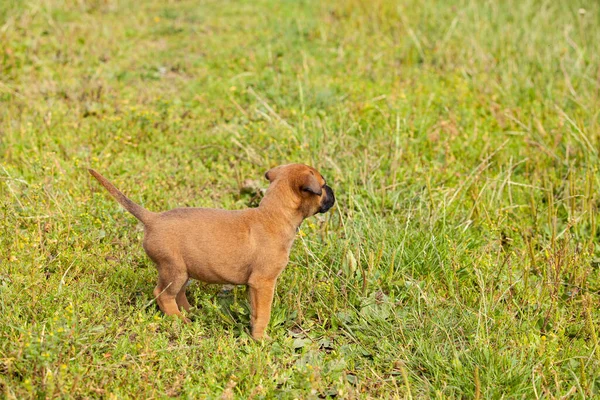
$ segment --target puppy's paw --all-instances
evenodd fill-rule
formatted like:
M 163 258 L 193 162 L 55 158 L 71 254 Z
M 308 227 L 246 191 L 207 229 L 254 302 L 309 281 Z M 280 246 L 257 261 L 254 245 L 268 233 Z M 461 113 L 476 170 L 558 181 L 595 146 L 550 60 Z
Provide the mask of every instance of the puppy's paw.
M 178 315 L 173 315 L 169 316 L 174 320 L 172 321 L 180 321 L 185 324 L 190 324 L 192 321 L 188 318 L 182 314 L 176 314 Z
M 260 342 L 268 342 L 272 340 L 270 336 L 265 333 L 261 333 L 263 334 L 253 334 L 252 337 L 255 341 Z

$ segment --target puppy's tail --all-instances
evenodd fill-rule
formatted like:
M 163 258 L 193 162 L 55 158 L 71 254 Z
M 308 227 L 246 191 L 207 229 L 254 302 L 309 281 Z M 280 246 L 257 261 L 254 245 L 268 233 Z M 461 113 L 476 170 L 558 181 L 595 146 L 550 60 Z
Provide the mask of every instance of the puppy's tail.
M 92 169 L 88 169 L 91 175 L 95 177 L 108 191 L 123 207 L 140 221 L 145 224 L 153 218 L 156 214 L 147 210 L 141 206 L 135 203 L 127 197 L 121 192 L 109 181 L 104 177 L 96 171 Z

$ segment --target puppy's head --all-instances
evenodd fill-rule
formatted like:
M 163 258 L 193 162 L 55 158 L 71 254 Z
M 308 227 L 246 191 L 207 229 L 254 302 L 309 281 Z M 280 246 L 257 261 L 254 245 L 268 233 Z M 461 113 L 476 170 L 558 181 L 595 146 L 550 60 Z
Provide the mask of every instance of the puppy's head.
M 276 167 L 270 170 L 265 174 L 265 178 L 269 180 L 272 186 L 287 188 L 289 193 L 293 196 L 298 209 L 305 218 L 313 215 L 317 213 L 323 213 L 329 210 L 335 204 L 335 197 L 332 189 L 327 185 L 325 180 L 321 174 L 315 169 L 303 164 L 289 164 Z

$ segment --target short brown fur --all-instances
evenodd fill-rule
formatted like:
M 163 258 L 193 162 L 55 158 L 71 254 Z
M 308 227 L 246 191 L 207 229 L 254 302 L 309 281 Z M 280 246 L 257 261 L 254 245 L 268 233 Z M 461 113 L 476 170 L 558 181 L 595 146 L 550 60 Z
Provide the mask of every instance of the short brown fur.
M 144 224 L 145 232 L 143 246 L 147 254 L 156 264 L 159 277 L 154 293 L 158 305 L 165 314 L 181 316 L 187 322 L 181 311 L 191 309 L 185 294 L 187 280 L 191 278 L 210 283 L 244 284 L 249 287 L 251 310 L 252 335 L 256 340 L 265 336 L 265 329 L 269 321 L 272 301 L 277 278 L 288 262 L 290 251 L 298 228 L 304 219 L 319 212 L 325 212 L 334 204 L 334 193 L 317 170 L 302 164 L 288 164 L 271 169 L 264 176 L 271 182 L 264 197 L 257 208 L 235 211 L 200 208 L 179 208 L 160 213 L 153 213 L 134 203 L 97 172 L 91 169 L 89 171 L 121 205 Z

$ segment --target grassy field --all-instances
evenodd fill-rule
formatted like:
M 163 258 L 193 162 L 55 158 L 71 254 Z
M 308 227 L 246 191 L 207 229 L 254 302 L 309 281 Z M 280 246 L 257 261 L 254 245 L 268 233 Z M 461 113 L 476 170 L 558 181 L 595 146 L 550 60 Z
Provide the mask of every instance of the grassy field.
M 35 0 L 0 2 L 0 398 L 357 398 L 588 398 L 600 396 L 600 163 L 600 5 L 595 1 L 416 1 L 351 0 L 313 1 Z M 190 287 L 192 325 L 162 315 L 151 297 L 158 274 L 141 247 L 142 228 L 87 173 L 88 166 L 99 170 L 136 201 L 156 212 L 183 205 L 237 209 L 257 205 L 257 196 L 241 192 L 247 178 L 267 187 L 263 175 L 272 165 L 299 161 L 318 167 L 334 189 L 339 202 L 331 213 L 304 221 L 288 265 L 278 282 L 270 328 L 271 342 L 254 342 L 248 334 L 248 305 L 244 286 L 229 292 L 197 282 Z

